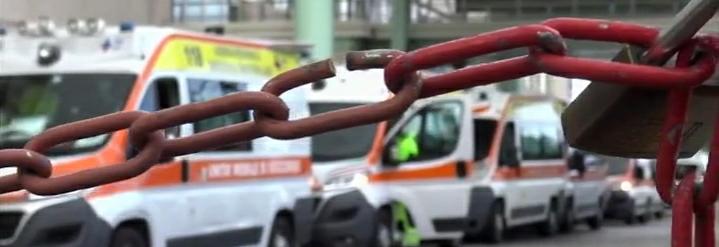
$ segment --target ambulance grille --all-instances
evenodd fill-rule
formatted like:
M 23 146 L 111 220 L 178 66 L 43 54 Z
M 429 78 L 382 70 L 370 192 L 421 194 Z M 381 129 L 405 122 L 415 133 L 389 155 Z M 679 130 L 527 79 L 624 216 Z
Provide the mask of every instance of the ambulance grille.
M 23 214 L 19 212 L 2 212 L 0 215 L 0 239 L 7 239 L 13 237 L 18 226 L 22 218 Z

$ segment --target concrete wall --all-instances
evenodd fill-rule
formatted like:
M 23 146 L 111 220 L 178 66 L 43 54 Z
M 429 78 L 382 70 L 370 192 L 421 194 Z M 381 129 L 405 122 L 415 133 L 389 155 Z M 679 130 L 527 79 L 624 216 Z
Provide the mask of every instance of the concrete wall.
M 128 20 L 140 24 L 169 24 L 171 21 L 171 4 L 172 0 L 0 0 L 0 21 L 7 21 L 11 22 L 21 20 L 35 19 L 40 16 L 46 16 L 51 18 L 59 24 L 63 23 L 70 18 L 77 18 L 100 17 L 105 19 L 108 23 L 112 24 Z

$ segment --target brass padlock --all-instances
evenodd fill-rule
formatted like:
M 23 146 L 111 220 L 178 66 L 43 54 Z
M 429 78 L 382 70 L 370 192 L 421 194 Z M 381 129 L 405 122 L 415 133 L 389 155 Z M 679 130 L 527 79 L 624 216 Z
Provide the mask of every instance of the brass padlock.
M 661 138 L 661 130 L 666 113 L 667 99 L 668 91 L 638 88 L 606 83 L 591 83 L 565 110 L 562 116 L 562 122 L 566 139 L 572 147 L 607 155 L 631 158 L 655 158 Z M 707 143 L 711 134 L 719 109 L 719 90 L 714 86 L 702 86 L 695 89 L 689 103 L 689 108 L 687 120 L 683 128 L 683 140 L 680 149 L 680 157 L 690 157 Z M 614 61 L 627 62 L 637 61 L 641 53 L 641 49 L 626 47 Z M 711 81 L 705 84 L 719 83 L 719 76 L 715 74 Z

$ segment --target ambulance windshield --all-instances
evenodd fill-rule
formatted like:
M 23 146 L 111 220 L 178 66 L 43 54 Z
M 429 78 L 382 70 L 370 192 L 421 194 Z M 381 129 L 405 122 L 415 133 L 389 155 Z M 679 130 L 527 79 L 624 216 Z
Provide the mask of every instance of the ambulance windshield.
M 0 76 L 0 148 L 20 148 L 32 137 L 49 128 L 67 123 L 94 117 L 119 111 L 123 109 L 136 76 L 129 74 L 34 74 L 25 75 Z M 108 135 L 100 135 L 62 144 L 50 150 L 50 154 L 69 154 L 92 150 L 98 148 L 105 143 Z
M 607 174 L 612 176 L 617 175 L 622 175 L 626 173 L 629 165 L 629 160 L 625 158 L 605 156 L 605 160 L 606 159 L 609 166 L 608 165 L 608 170 Z
M 319 134 L 312 137 L 312 157 L 314 161 L 326 162 L 347 159 L 360 158 L 368 154 L 372 146 L 377 128 L 377 124 L 370 124 Z M 310 103 L 310 110 L 312 115 L 336 110 L 344 108 L 357 106 L 359 104 L 347 103 Z

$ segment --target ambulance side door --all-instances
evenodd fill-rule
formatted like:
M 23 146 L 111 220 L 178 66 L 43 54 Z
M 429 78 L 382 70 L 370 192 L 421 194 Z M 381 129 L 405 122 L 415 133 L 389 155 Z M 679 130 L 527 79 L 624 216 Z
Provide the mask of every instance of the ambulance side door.
M 419 229 L 432 226 L 420 225 L 427 219 L 437 220 L 458 218 L 466 216 L 469 203 L 469 191 L 471 186 L 467 179 L 469 167 L 472 157 L 472 132 L 471 117 L 463 101 L 455 100 L 444 100 L 431 103 L 420 108 L 401 121 L 389 134 L 383 160 L 382 170 L 375 178 L 385 184 L 388 191 L 398 200 L 408 205 L 410 211 L 414 210 L 423 220 L 417 220 Z
M 520 141 L 521 159 L 519 178 L 516 185 L 520 195 L 515 208 L 511 214 L 513 218 L 523 218 L 529 221 L 541 220 L 547 215 L 552 197 L 556 195 L 565 184 L 566 167 L 565 163 L 563 142 L 559 125 L 551 122 L 531 120 L 516 121 Z

